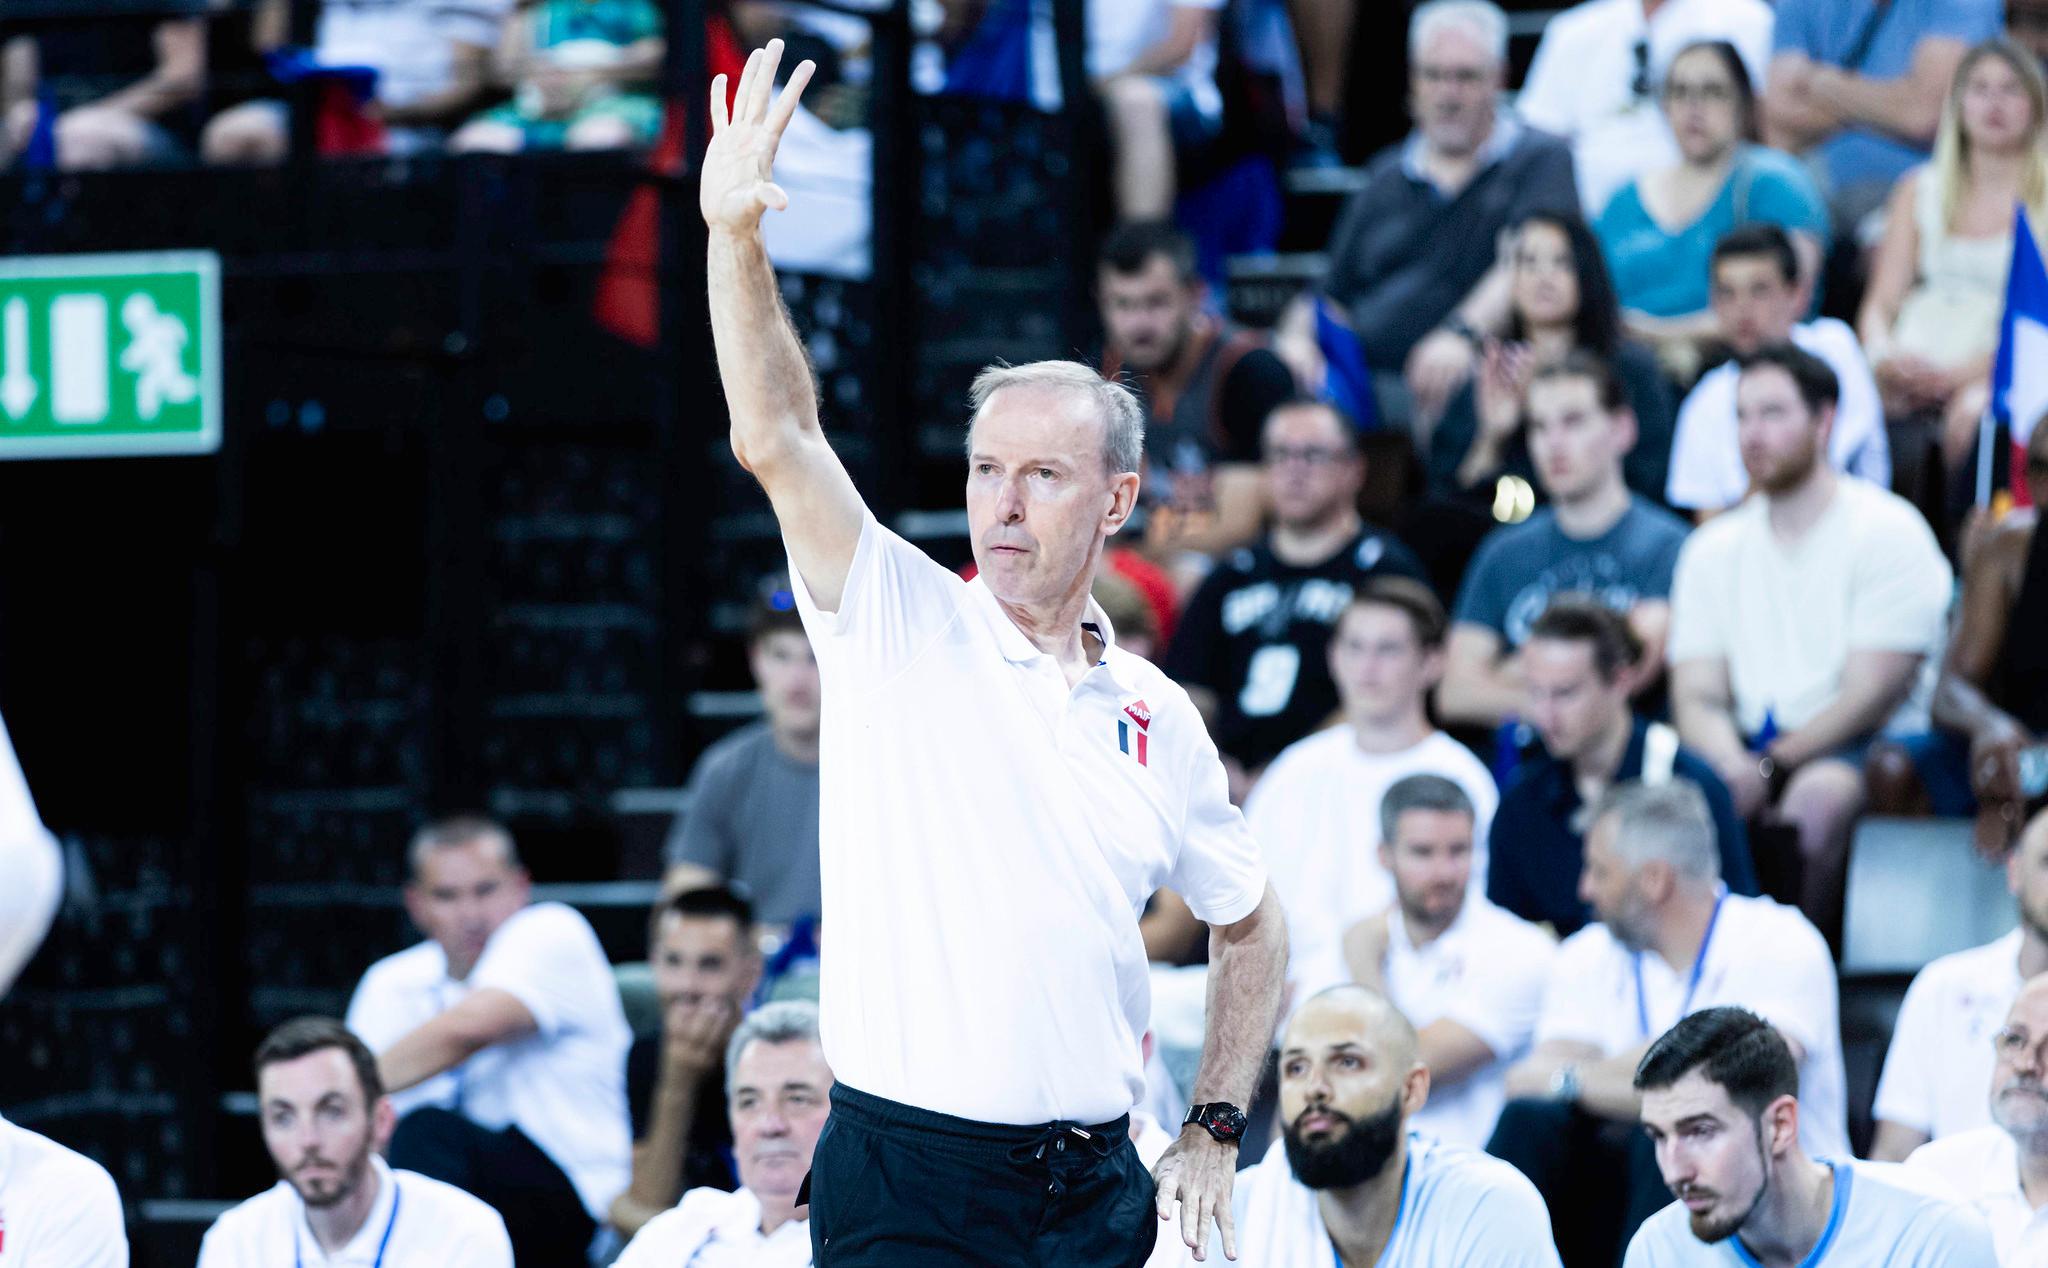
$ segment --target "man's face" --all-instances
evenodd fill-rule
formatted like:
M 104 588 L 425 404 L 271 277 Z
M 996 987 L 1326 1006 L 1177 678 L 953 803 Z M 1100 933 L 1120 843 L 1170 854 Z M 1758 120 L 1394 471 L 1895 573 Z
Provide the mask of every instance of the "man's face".
M 2048 1147 L 2048 1087 L 2044 1087 L 2044 1042 L 2048 1042 L 2048 990 L 2036 985 L 2025 988 L 2010 1008 L 2001 1031 L 1993 1039 L 1995 1059 L 1990 1088 L 1990 1108 L 1992 1120 L 2032 1154 Z
M 1769 495 L 1781 495 L 1800 487 L 1824 458 L 1827 426 L 1831 416 L 1824 404 L 1818 414 L 1808 406 L 1789 373 L 1777 365 L 1759 364 L 1741 373 L 1737 386 L 1737 434 L 1743 464 L 1754 485 Z
M 1736 1234 L 1759 1203 L 1773 1174 L 1760 1123 L 1742 1112 L 1730 1099 L 1725 1089 L 1694 1069 L 1665 1089 L 1644 1091 L 1640 1118 L 1653 1143 L 1662 1178 L 1675 1197 L 1687 1207 L 1692 1232 L 1701 1242 L 1716 1243 Z
M 528 903 L 531 883 L 525 871 L 512 865 L 500 842 L 486 838 L 436 848 L 427 854 L 419 872 L 405 892 L 407 910 L 416 925 L 445 951 L 451 978 L 465 980 L 497 928 Z
M 997 597 L 1012 605 L 1041 605 L 1058 602 L 1084 583 L 1107 536 L 1127 516 L 1138 485 L 1135 474 L 1110 475 L 1104 455 L 1104 422 L 1082 394 L 1032 385 L 1002 388 L 990 399 L 972 429 L 966 499 L 974 555 L 980 574 Z
M 342 1049 L 329 1047 L 265 1066 L 258 1075 L 258 1093 L 264 1142 L 277 1169 L 310 1208 L 327 1208 L 345 1201 L 360 1189 L 370 1169 L 369 1156 L 387 1143 L 394 1118 L 388 1100 L 366 1106 L 362 1086 L 352 1062 Z
M 1799 287 L 1781 275 L 1777 261 L 1770 255 L 1730 256 L 1711 266 L 1710 303 L 1724 340 L 1739 354 L 1748 355 L 1766 344 L 1786 341 L 1801 309 Z
M 1346 424 L 1330 410 L 1321 406 L 1282 406 L 1269 417 L 1263 433 L 1263 469 L 1270 508 L 1278 525 L 1301 530 L 1328 523 L 1355 506 L 1364 475 L 1364 462 L 1351 437 L 1345 434 Z
M 1346 714 L 1371 721 L 1393 719 L 1413 708 L 1441 676 L 1442 656 L 1422 646 L 1412 620 L 1404 610 L 1379 603 L 1353 605 L 1343 614 L 1333 636 L 1329 653 L 1331 670 Z
M 1610 813 L 1595 821 L 1587 832 L 1578 896 L 1593 909 L 1596 919 L 1606 925 L 1612 935 L 1627 948 L 1638 951 L 1648 948 L 1654 933 L 1649 906 L 1641 890 L 1639 874 L 1632 872 L 1615 848 L 1619 819 Z
M 772 1044 L 756 1040 L 740 1051 L 731 1075 L 728 1108 L 740 1183 L 755 1194 L 787 1201 L 794 1198 L 811 1166 L 814 1149 L 829 1112 L 829 1094 L 835 1080 L 817 1044 L 803 1040 Z
M 1279 1097 L 1285 1150 L 1297 1179 L 1312 1189 L 1349 1188 L 1380 1175 L 1405 1128 L 1404 1090 L 1413 1063 L 1397 1061 L 1373 1037 L 1372 1022 L 1357 999 L 1341 995 L 1313 999 L 1304 1004 L 1287 1028 L 1279 1059 Z
M 1525 645 L 1521 659 L 1525 684 L 1526 719 L 1538 732 L 1548 753 L 1560 761 L 1575 763 L 1588 754 L 1594 744 L 1611 733 L 1628 715 L 1628 688 L 1619 675 L 1612 681 L 1603 679 L 1596 665 L 1593 645 L 1585 640 L 1534 638 Z
M 798 630 L 773 630 L 756 639 L 749 651 L 749 663 L 767 717 L 776 731 L 810 735 L 818 732 L 821 693 L 817 663 L 806 635 Z
M 1429 147 L 1448 156 L 1466 158 L 1475 153 L 1492 131 L 1501 86 L 1501 65 L 1472 33 L 1459 27 L 1440 28 L 1422 47 L 1411 73 L 1412 108 L 1416 125 Z
M 726 915 L 687 915 L 671 911 L 660 917 L 650 959 L 656 994 L 665 1011 L 720 1003 L 737 1016 L 757 981 L 759 962 L 737 921 Z
M 1393 880 L 1403 915 L 1410 923 L 1441 930 L 1456 917 L 1464 901 L 1471 876 L 1474 826 L 1472 816 L 1459 812 L 1417 809 L 1404 811 L 1396 822 L 1394 839 L 1381 843 L 1380 858 Z
M 1528 393 L 1529 447 L 1540 483 L 1553 500 L 1574 503 L 1620 477 L 1622 458 L 1634 441 L 1632 421 L 1627 414 L 1606 410 L 1599 401 L 1597 384 L 1584 377 L 1545 378 L 1530 385 Z
M 1161 254 L 1150 256 L 1138 272 L 1125 275 L 1106 265 L 1098 269 L 1098 288 L 1101 316 L 1110 344 L 1131 371 L 1148 374 L 1174 362 L 1187 342 L 1201 299 L 1201 284 L 1181 279 L 1170 258 Z

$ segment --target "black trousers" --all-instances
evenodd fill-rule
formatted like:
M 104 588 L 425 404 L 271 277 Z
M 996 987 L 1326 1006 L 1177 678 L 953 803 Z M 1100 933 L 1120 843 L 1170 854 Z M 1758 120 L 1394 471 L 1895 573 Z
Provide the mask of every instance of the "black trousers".
M 444 1108 L 418 1108 L 398 1122 L 386 1154 L 390 1166 L 414 1171 L 463 1189 L 496 1209 L 505 1222 L 519 1268 L 575 1268 L 588 1262 L 588 1248 L 597 1227 L 570 1180 L 560 1167 L 515 1126 L 494 1132 Z
M 927 1111 L 859 1092 L 842 1083 L 833 1087 L 831 1113 L 817 1143 L 810 1180 L 810 1230 L 818 1268 L 919 1268 L 971 1264 L 981 1268 L 1141 1268 L 1163 1226 L 1154 1212 L 1154 1182 L 1128 1138 L 1128 1119 L 1088 1126 L 1062 1122 L 1026 1127 L 982 1123 Z
M 1523 1098 L 1506 1104 L 1486 1151 L 1521 1170 L 1542 1193 L 1551 1216 L 1555 1237 L 1565 1268 L 1609 1268 L 1621 1264 L 1629 1241 L 1643 1221 L 1673 1200 L 1656 1164 L 1653 1148 L 1638 1125 L 1599 1118 L 1568 1104 Z

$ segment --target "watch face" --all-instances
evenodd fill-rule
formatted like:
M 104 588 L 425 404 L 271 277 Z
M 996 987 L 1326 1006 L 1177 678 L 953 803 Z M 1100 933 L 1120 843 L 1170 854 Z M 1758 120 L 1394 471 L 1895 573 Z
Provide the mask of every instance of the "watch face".
M 1242 1136 L 1246 1125 L 1246 1117 L 1241 1111 L 1225 1106 L 1215 1106 L 1210 1111 L 1204 1126 L 1214 1135 L 1234 1139 Z

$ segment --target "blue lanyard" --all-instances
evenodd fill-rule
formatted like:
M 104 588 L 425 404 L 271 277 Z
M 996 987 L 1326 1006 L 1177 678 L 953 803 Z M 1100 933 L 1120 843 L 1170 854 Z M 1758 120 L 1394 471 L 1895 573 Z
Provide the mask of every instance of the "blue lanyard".
M 1677 1020 L 1683 1020 L 1689 1013 L 1691 1003 L 1702 976 L 1711 943 L 1726 894 L 1725 888 L 1717 894 L 1714 906 L 1689 976 L 1678 1014 Z M 1655 1038 L 1650 1029 L 1642 972 L 1642 951 L 1636 951 L 1633 961 L 1634 981 L 1640 1033 L 1644 1039 Z
M 394 1174 L 392 1178 L 393 1196 L 393 1205 L 383 1234 L 378 1247 L 374 1268 L 382 1268 L 386 1252 L 394 1230 L 402 1195 L 402 1191 Z M 295 1268 L 303 1268 L 301 1256 L 297 1225 L 293 1225 L 294 1263 Z

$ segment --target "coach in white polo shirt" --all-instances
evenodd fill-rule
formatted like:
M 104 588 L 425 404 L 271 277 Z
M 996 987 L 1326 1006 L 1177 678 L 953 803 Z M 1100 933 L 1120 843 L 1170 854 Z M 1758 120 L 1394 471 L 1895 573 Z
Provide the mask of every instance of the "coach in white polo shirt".
M 4 721 L 0 721 L 0 876 L 7 879 L 0 887 L 0 998 L 4 996 L 41 941 L 54 916 L 61 892 L 62 868 L 57 845 L 40 820 L 17 761 Z
M 821 747 L 822 1036 L 838 1084 L 812 1169 L 811 1232 L 820 1265 L 1142 1265 L 1176 1202 L 1183 1240 L 1207 1248 L 1212 1217 L 1233 1250 L 1227 1210 L 1246 1104 L 1272 1032 L 1284 964 L 1285 928 L 1203 722 L 1181 689 L 1123 648 L 1089 592 L 1101 551 L 1136 505 L 1143 415 L 1130 393 L 1075 362 L 988 369 L 974 384 L 965 495 L 978 578 L 967 584 L 874 519 L 818 426 L 815 381 L 784 311 L 759 230 L 762 211 L 787 199 L 770 181 L 774 148 L 811 70 L 800 65 L 778 99 L 772 84 L 780 43 L 751 56 L 727 120 L 723 79 L 712 90 L 714 135 L 701 175 L 712 324 L 738 460 L 762 482 L 778 517 L 823 687 Z M 1145 1092 L 1140 1043 L 1149 1015 L 1148 974 L 1137 914 L 1158 887 L 1171 886 L 1212 929 L 1207 1040 L 1189 1124 L 1158 1164 L 1157 1192 L 1127 1138 L 1127 1113 Z
M 388 1142 L 396 1116 L 383 1092 L 373 1054 L 347 1027 L 329 1018 L 303 1017 L 279 1025 L 259 1044 L 254 1061 L 263 1142 L 282 1178 L 275 1186 L 224 1213 L 204 1237 L 197 1268 L 277 1268 L 285 1264 L 323 1268 L 512 1268 L 512 1250 L 503 1222 L 493 1209 L 467 1192 L 416 1173 L 392 1168 L 377 1154 Z
M 129 1257 L 122 1203 L 111 1176 L 98 1163 L 45 1137 L 0 1118 L 0 1266 L 34 1268 L 127 1268 Z

